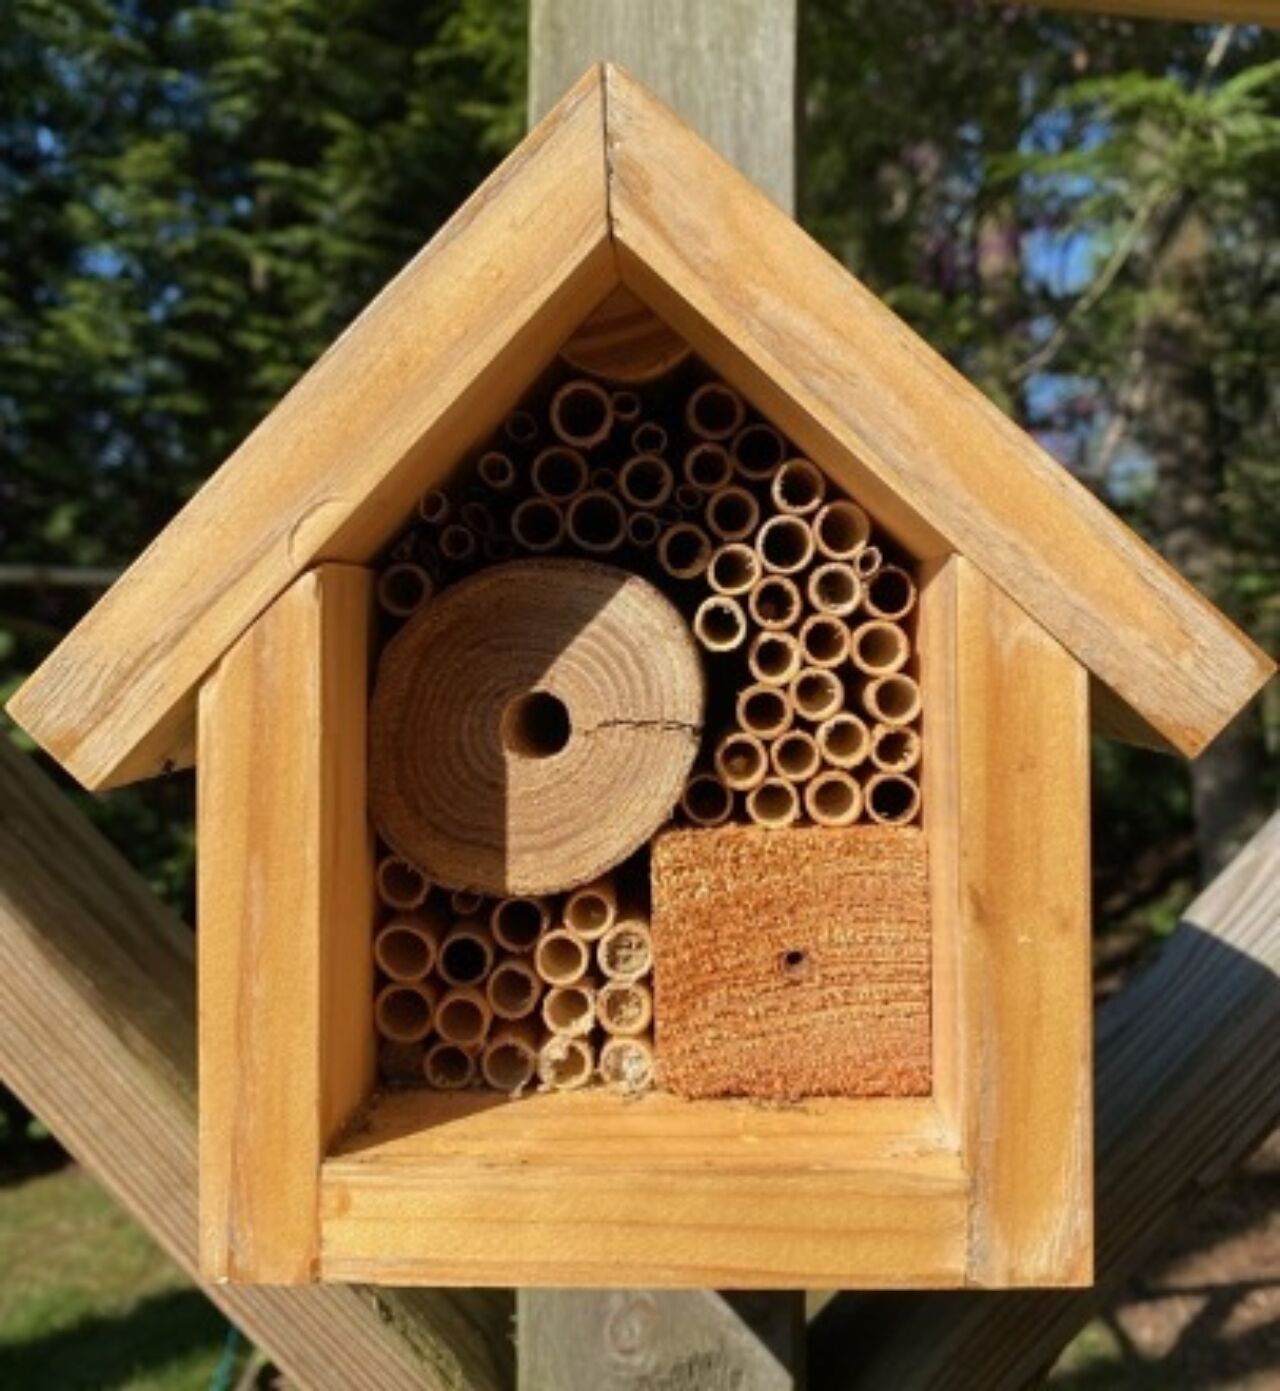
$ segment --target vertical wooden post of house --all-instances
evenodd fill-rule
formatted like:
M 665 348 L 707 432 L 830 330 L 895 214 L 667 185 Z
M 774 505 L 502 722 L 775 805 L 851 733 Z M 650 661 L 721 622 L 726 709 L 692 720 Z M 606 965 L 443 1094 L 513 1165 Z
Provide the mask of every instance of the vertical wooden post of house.
M 788 213 L 793 211 L 795 184 L 798 0 L 698 0 L 531 0 L 529 117 L 538 120 L 593 61 L 616 60 L 649 86 Z M 518 1299 L 520 1391 L 580 1391 L 673 1384 L 735 1387 L 742 1391 L 790 1391 L 803 1385 L 804 1304 L 801 1293 L 720 1296 L 712 1291 L 521 1291 Z

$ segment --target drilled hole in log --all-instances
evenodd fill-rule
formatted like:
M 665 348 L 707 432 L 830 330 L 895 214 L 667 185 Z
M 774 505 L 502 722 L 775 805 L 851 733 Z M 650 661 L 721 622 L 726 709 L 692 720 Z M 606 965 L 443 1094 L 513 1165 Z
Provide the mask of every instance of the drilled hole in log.
M 513 699 L 507 706 L 502 719 L 502 741 L 508 752 L 523 758 L 542 759 L 554 756 L 566 747 L 572 734 L 572 722 L 568 709 L 562 700 L 550 692 L 534 691 Z
M 786 979 L 793 982 L 804 981 L 810 977 L 813 968 L 811 959 L 805 949 L 793 948 L 781 953 L 779 959 L 779 970 Z

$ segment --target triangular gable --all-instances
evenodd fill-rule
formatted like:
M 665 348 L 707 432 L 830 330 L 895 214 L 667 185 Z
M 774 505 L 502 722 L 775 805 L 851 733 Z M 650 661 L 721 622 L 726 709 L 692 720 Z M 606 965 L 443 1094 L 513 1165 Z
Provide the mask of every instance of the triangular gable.
M 613 66 L 590 72 L 331 348 L 25 685 L 10 705 L 12 715 L 89 788 L 127 782 L 189 759 L 192 698 L 201 680 L 232 643 L 297 576 L 321 560 L 368 561 L 401 522 L 416 496 L 497 423 L 591 309 L 622 279 L 925 561 L 959 551 L 1009 594 L 1090 671 L 1109 697 L 1099 704 L 1109 726 L 1195 755 L 1269 677 L 1271 662 L 1047 454 L 638 83 Z

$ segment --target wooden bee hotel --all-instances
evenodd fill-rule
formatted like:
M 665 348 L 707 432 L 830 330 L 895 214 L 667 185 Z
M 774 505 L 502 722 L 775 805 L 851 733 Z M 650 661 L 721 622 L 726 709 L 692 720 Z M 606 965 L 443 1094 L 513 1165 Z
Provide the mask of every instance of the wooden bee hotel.
M 1075 1285 L 1092 1278 L 1088 746 L 1091 729 L 1194 757 L 1262 686 L 1266 657 L 860 285 L 624 72 L 592 70 L 283 400 L 15 697 L 11 712 L 86 788 L 105 789 L 196 762 L 198 780 L 201 1238 L 205 1274 L 213 1281 L 880 1287 Z

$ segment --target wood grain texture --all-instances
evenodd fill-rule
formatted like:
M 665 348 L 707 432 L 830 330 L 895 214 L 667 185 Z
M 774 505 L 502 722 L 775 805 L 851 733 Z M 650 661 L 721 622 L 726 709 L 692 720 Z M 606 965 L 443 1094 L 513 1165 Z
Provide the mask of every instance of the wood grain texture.
M 787 1108 L 739 1101 L 687 1102 L 658 1093 L 628 1100 L 600 1092 L 539 1094 L 511 1102 L 484 1095 L 391 1094 L 378 1099 L 363 1128 L 342 1137 L 322 1171 L 323 1278 L 379 1283 L 486 1283 L 802 1288 L 808 1285 L 953 1287 L 963 1280 L 968 1187 L 952 1142 L 926 1099 L 816 1100 Z
M 990 1391 L 1031 1391 L 1073 1335 L 1109 1304 L 1159 1249 L 1184 1229 L 1193 1211 L 1280 1121 L 1280 815 L 1276 815 L 1189 909 L 1154 965 L 1099 1010 L 1096 1040 L 1097 1140 L 1097 1251 L 1095 1284 L 1079 1290 L 870 1297 L 842 1296 L 828 1304 L 812 1327 L 812 1391 L 895 1391 L 908 1385 L 962 1391 L 979 1384 Z
M 1062 10 L 1076 10 L 1107 15 L 1126 16 L 1199 24 L 1215 23 L 1254 24 L 1273 28 L 1280 27 L 1280 0 L 1044 0 L 1043 8 Z
M 612 65 L 606 76 L 611 218 L 622 279 L 922 560 L 953 551 L 965 555 L 1122 699 L 1163 742 L 1191 756 L 1203 749 L 1275 670 L 1269 659 L 1011 421 L 636 81 Z
M 197 1263 L 197 1158 L 194 939 L 65 796 L 6 740 L 0 738 L 0 1080 L 17 1094 L 185 1271 L 194 1276 Z M 344 1387 L 356 1391 L 508 1391 L 514 1373 L 507 1331 L 512 1305 L 506 1294 L 426 1291 L 411 1296 L 350 1288 L 248 1289 L 214 1286 L 206 1294 L 302 1388 Z
M 189 744 L 195 686 L 237 637 L 293 580 L 320 559 L 364 563 L 400 523 L 418 495 L 496 425 L 566 337 L 616 283 L 606 228 L 601 77 L 591 72 L 562 102 L 320 359 L 27 682 L 8 707 L 14 718 L 84 785 L 96 789 L 151 775 L 180 760 Z
M 590 63 L 620 62 L 674 108 L 706 140 L 789 215 L 794 207 L 797 110 L 797 0 L 702 0 L 692 5 L 683 0 L 533 0 L 530 12 L 529 124 L 541 118 Z
M 743 825 L 666 832 L 653 843 L 651 875 L 658 1084 L 682 1096 L 741 1095 L 759 1097 L 928 1095 L 930 1090 L 930 904 L 925 839 L 919 828 L 811 827 L 773 830 Z
M 373 1089 L 374 1071 L 372 938 L 374 915 L 372 848 L 366 813 L 366 735 L 372 572 L 333 564 L 303 576 L 254 623 L 201 688 L 199 728 L 199 912 L 201 1223 L 202 1267 L 206 1280 L 286 1284 L 314 1279 L 318 1262 L 318 1173 L 327 1141 Z
M 957 1124 L 972 1184 L 968 1280 L 976 1285 L 1081 1284 L 1091 1279 L 1090 935 L 1087 677 L 1081 666 L 971 564 L 957 556 L 928 582 L 922 664 L 930 674 L 929 710 L 946 714 L 928 732 L 927 834 L 938 857 L 934 932 L 951 938 L 934 983 L 940 1001 L 939 1054 L 948 1053 L 939 1107 Z

